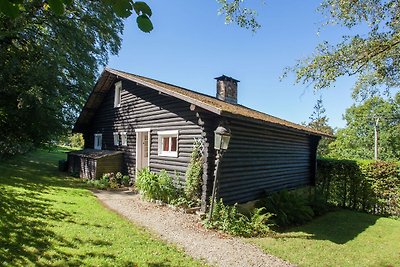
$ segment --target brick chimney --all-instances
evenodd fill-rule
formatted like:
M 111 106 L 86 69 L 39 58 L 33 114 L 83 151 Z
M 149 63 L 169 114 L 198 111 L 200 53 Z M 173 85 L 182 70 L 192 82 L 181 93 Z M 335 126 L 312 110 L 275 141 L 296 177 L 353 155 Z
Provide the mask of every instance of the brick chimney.
M 218 80 L 217 81 L 217 90 L 216 97 L 221 100 L 227 102 L 234 104 L 237 104 L 237 85 L 239 81 L 230 77 L 223 75 L 214 79 Z

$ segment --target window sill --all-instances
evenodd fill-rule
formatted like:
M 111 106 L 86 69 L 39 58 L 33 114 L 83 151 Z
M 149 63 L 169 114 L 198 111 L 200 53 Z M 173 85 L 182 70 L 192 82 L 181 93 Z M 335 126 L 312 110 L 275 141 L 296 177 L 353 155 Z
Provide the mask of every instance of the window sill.
M 178 157 L 178 153 L 176 152 L 162 152 L 164 153 L 159 153 L 158 156 L 163 157 L 171 157 L 176 158 Z

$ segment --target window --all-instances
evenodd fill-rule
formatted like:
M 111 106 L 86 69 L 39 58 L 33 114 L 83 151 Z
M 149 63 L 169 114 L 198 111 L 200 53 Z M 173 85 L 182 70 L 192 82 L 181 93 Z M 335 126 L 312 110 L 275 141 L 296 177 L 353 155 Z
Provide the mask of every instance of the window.
M 162 131 L 158 132 L 158 155 L 162 156 L 177 157 L 178 155 L 178 132 L 177 130 L 175 131 Z
M 114 132 L 113 134 L 114 146 L 119 146 L 119 133 L 118 132 Z
M 121 134 L 121 145 L 123 146 L 127 146 L 127 134 L 128 133 L 124 132 L 119 133 Z
M 95 134 L 94 137 L 95 137 L 94 140 L 94 149 L 101 150 L 102 148 L 102 134 Z
M 121 103 L 121 98 L 122 86 L 122 82 L 120 81 L 116 83 L 115 84 L 115 88 L 114 103 L 114 107 L 120 107 Z

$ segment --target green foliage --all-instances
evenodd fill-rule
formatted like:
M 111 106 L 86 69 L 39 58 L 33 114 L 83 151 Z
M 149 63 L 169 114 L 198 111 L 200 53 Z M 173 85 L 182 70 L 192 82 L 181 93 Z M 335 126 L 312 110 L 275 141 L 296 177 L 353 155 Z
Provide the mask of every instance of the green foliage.
M 16 19 L 24 14 L 23 13 L 33 2 L 38 10 L 42 12 L 53 13 L 58 16 L 62 16 L 70 10 L 79 7 L 79 4 L 71 0 L 64 0 L 30 1 L 2 0 L 0 3 L 0 13 L 9 17 L 9 18 Z M 106 7 L 111 7 L 117 16 L 121 18 L 126 18 L 130 16 L 135 12 L 137 16 L 137 22 L 138 28 L 144 32 L 149 32 L 154 28 L 150 19 L 152 13 L 151 9 L 146 3 L 141 1 L 121 0 L 99 0 L 99 5 Z
M 243 28 L 250 29 L 255 32 L 262 26 L 256 21 L 257 12 L 253 9 L 247 7 L 243 7 L 243 0 L 230 0 L 232 1 L 224 0 L 217 0 L 221 6 L 219 10 L 219 14 L 223 14 L 225 17 L 225 24 L 229 24 L 233 22 Z
M 24 154 L 30 151 L 34 148 L 32 142 L 16 136 L 6 136 L 2 135 L 0 138 L 0 160 L 3 160 L 11 157 L 18 154 Z
M 258 236 L 263 236 L 267 234 L 271 225 L 269 221 L 272 214 L 266 213 L 263 208 L 255 209 L 251 212 L 250 217 L 246 217 L 246 216 L 238 212 L 237 205 L 231 206 L 224 205 L 223 200 L 221 199 L 215 202 L 214 208 L 211 220 L 206 219 L 203 223 L 205 227 L 219 230 L 232 235 L 239 236 L 247 237 Z
M 358 161 L 342 160 L 324 159 L 318 161 L 317 184 L 317 190 L 324 198 L 326 202 L 339 206 L 363 211 L 374 214 L 388 215 L 400 217 L 400 163 L 376 161 Z
M 347 109 L 344 117 L 347 123 L 346 128 L 342 129 L 337 132 L 337 138 L 330 146 L 331 152 L 329 156 L 334 158 L 345 159 L 374 159 L 374 125 L 377 119 L 379 119 L 378 128 L 379 132 L 378 145 L 379 159 L 383 160 L 396 161 L 400 159 L 400 92 L 393 98 L 386 99 L 377 96 L 370 98 L 358 105 L 353 105 Z
M 149 200 L 160 200 L 166 203 L 171 203 L 173 200 L 178 198 L 178 189 L 174 186 L 172 177 L 163 169 L 159 174 L 152 172 L 147 168 L 143 168 L 145 169 L 140 170 L 136 178 L 135 185 L 140 192 L 143 196 L 145 198 Z
M 116 189 L 124 186 L 128 186 L 130 181 L 129 176 L 125 175 L 122 175 L 122 173 L 118 172 L 116 174 L 112 173 L 104 173 L 100 179 L 96 180 L 88 180 L 87 182 L 89 185 L 99 189 L 108 189 L 106 188 Z
M 68 146 L 74 148 L 78 148 L 80 149 L 84 147 L 84 142 L 83 135 L 80 133 L 75 133 L 70 135 L 69 134 L 68 142 Z
M 87 183 L 90 186 L 99 189 L 103 190 L 109 188 L 110 188 L 109 180 L 101 178 L 97 180 L 88 180 Z
M 305 222 L 311 221 L 314 216 L 314 212 L 311 206 L 310 207 L 309 199 L 302 194 L 294 191 L 290 192 L 285 190 L 278 192 L 274 193 L 258 201 L 256 205 L 258 207 L 264 207 L 267 212 L 274 214 L 273 221 L 276 225 L 281 226 L 297 225 L 307 223 Z
M 202 189 L 203 162 L 202 151 L 201 152 L 202 145 L 200 141 L 196 141 L 193 148 L 190 161 L 188 168 L 186 172 L 186 182 L 184 190 L 185 195 L 188 200 L 195 203 L 199 206 Z
M 325 114 L 326 111 L 323 105 L 322 97 L 320 97 L 317 101 L 316 106 L 315 104 L 314 109 L 312 115 L 309 117 L 310 121 L 306 126 L 330 135 L 334 135 L 333 129 L 332 127 L 328 125 L 328 119 L 326 115 Z M 333 140 L 332 138 L 322 137 L 320 141 L 319 142 L 317 150 L 317 156 L 319 157 L 323 157 L 329 154 L 329 145 Z
M 80 133 L 69 133 L 66 135 L 60 136 L 56 142 L 58 145 L 63 146 L 69 147 L 75 149 L 83 149 L 84 145 L 84 139 L 82 134 Z
M 124 186 L 126 186 L 126 187 L 130 185 L 131 180 L 129 176 L 127 175 L 123 175 L 121 180 L 121 184 Z
M 52 8 L 46 9 L 47 4 L 54 7 L 61 1 L 15 1 L 1 0 L 0 9 L 6 3 L 16 6 L 20 12 L 16 18 L 0 15 L 0 85 L 0 127 L 2 131 L 0 138 L 0 154 L 11 154 L 19 150 L 10 148 L 11 144 L 28 144 L 38 146 L 52 140 L 56 140 L 70 130 L 82 106 L 94 84 L 95 79 L 98 74 L 98 68 L 106 65 L 109 55 L 116 55 L 120 48 L 123 25 L 122 19 L 116 16 L 109 6 L 90 0 L 75 1 L 65 9 L 61 15 L 56 15 Z
M 373 94 L 383 88 L 392 88 L 400 86 L 399 71 L 400 63 L 398 49 L 400 42 L 400 22 L 398 14 L 398 0 L 372 1 L 323 0 L 319 9 L 327 18 L 327 24 L 344 26 L 355 31 L 353 36 L 343 36 L 341 42 L 333 45 L 327 42 L 318 45 L 313 54 L 307 58 L 299 61 L 293 68 L 288 68 L 287 71 L 295 71 L 297 78 L 297 82 L 302 82 L 306 84 L 314 83 L 314 89 L 329 88 L 340 76 L 356 76 L 356 82 L 354 88 L 354 95 L 362 95 Z M 367 26 L 367 33 L 359 33 L 359 31 Z

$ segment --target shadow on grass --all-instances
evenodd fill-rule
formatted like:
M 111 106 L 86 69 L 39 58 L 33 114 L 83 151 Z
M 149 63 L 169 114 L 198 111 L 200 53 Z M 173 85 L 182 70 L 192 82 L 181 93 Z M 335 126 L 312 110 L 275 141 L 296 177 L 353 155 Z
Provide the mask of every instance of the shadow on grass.
M 108 247 L 112 243 L 101 240 L 93 240 L 74 242 L 77 240 L 68 240 L 53 231 L 51 227 L 59 221 L 76 223 L 73 216 L 75 212 L 54 208 L 54 200 L 47 196 L 56 194 L 68 188 L 75 188 L 84 186 L 79 180 L 66 177 L 60 177 L 56 163 L 60 154 L 45 152 L 35 153 L 35 160 L 31 160 L 28 155 L 0 163 L 0 265 L 21 266 L 29 265 L 42 266 L 47 266 L 51 263 L 57 262 L 63 266 L 77 266 L 84 265 L 84 260 L 88 258 L 101 258 L 116 261 L 114 254 L 102 253 L 83 252 L 79 251 L 79 245 L 88 245 L 94 247 Z M 132 262 L 124 262 L 124 266 L 137 266 Z M 59 248 L 68 248 L 65 252 Z M 66 251 L 77 249 L 70 253 Z
M 321 240 L 328 240 L 337 244 L 344 244 L 354 239 L 369 227 L 375 224 L 375 223 L 381 217 L 364 213 L 347 210 L 339 210 L 324 215 L 305 225 L 291 228 L 273 237 L 278 238 L 297 238 Z

